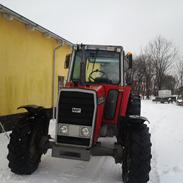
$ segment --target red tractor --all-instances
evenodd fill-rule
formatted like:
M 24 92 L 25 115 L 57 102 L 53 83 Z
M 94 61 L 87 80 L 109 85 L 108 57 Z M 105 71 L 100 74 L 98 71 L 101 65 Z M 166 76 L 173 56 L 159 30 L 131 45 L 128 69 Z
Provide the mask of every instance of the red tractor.
M 140 116 L 141 107 L 140 102 L 140 97 L 133 94 L 131 89 L 128 71 L 132 68 L 132 54 L 125 55 L 123 47 L 119 46 L 83 45 L 75 45 L 73 49 L 72 55 L 66 57 L 65 66 L 69 67 L 69 71 L 66 86 L 60 90 L 59 95 L 58 104 L 56 108 L 56 136 L 54 140 L 48 134 L 49 121 L 51 120 L 50 109 L 46 109 L 38 106 L 22 106 L 28 111 L 11 133 L 10 138 L 8 158 L 11 171 L 17 174 L 31 174 L 36 170 L 40 162 L 42 154 L 45 154 L 49 148 L 52 148 L 52 156 L 62 158 L 76 159 L 80 160 L 89 161 L 91 156 L 110 156 L 114 157 L 115 163 L 122 163 L 122 178 L 124 183 L 147 183 L 149 178 L 151 155 L 151 146 L 149 129 L 145 123 L 147 119 Z M 116 137 L 113 146 L 104 144 L 99 140 L 106 137 Z

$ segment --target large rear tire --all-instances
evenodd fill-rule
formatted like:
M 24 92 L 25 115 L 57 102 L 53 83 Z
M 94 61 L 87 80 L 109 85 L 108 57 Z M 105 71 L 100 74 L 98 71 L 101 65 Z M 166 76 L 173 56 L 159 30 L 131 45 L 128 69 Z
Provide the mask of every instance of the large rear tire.
M 149 173 L 151 169 L 150 163 L 152 158 L 151 151 L 151 146 L 149 129 L 145 124 L 141 124 L 143 125 L 133 126 L 127 127 L 125 140 L 124 147 L 124 151 L 122 163 L 122 178 L 124 183 L 147 183 L 149 179 Z

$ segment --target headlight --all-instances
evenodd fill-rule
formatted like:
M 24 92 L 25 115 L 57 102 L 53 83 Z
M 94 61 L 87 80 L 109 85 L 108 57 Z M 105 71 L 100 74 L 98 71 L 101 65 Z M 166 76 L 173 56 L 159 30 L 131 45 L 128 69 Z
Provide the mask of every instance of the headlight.
M 69 131 L 68 126 L 64 125 L 63 124 L 60 128 L 60 133 L 62 134 L 66 134 L 64 135 L 68 134 Z
M 88 137 L 89 137 L 90 134 L 90 130 L 86 127 L 82 127 L 81 130 L 81 136 Z

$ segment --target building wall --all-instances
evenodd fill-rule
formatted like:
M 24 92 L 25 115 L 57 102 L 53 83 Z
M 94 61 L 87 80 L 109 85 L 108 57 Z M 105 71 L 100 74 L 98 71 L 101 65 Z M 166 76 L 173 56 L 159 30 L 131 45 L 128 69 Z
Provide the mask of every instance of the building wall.
M 19 111 L 15 108 L 22 105 L 32 104 L 41 105 L 45 107 L 52 107 L 52 91 L 53 57 L 53 52 L 54 48 L 58 45 L 57 41 L 51 38 L 45 38 L 40 32 L 36 31 L 32 31 L 28 30 L 24 24 L 16 20 L 9 21 L 0 16 L 0 116 L 5 115 L 14 114 L 23 111 Z M 57 50 L 57 55 L 56 59 L 57 63 L 57 75 L 66 76 L 68 71 L 64 69 L 64 61 L 66 54 L 71 53 L 71 46 L 64 45 L 63 47 Z M 56 92 L 58 89 L 56 87 Z M 58 83 L 58 80 L 55 82 Z

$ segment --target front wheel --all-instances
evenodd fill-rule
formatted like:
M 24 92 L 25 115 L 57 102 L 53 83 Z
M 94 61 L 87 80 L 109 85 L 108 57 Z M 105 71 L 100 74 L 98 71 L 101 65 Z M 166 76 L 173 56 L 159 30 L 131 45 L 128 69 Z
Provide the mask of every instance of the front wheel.
M 42 153 L 34 148 L 33 146 L 31 147 L 32 127 L 32 125 L 27 125 L 25 126 L 20 128 L 16 127 L 12 132 L 10 135 L 10 143 L 8 144 L 8 148 L 9 152 L 7 157 L 9 161 L 9 167 L 13 173 L 20 174 L 20 175 L 25 174 L 30 174 L 34 172 L 37 168 L 39 164 L 41 157 Z
M 27 121 L 27 123 L 23 125 L 21 125 L 15 127 L 10 135 L 10 141 L 8 145 L 8 148 L 9 152 L 7 158 L 9 161 L 9 167 L 11 171 L 17 174 L 24 175 L 32 174 L 38 167 L 41 160 L 41 157 L 44 152 L 45 154 L 47 149 L 44 148 L 49 141 L 48 131 L 49 121 L 50 120 L 44 120 L 47 118 L 36 118 L 32 122 L 33 117 L 31 115 L 20 120 L 19 123 L 20 124 L 24 121 Z
M 122 178 L 124 183 L 147 183 L 149 179 L 149 173 L 151 169 L 151 168 L 150 164 L 152 155 L 151 154 L 151 146 L 149 128 L 144 124 L 137 127 L 127 127 L 125 141 L 124 146 L 124 150 L 122 164 Z

